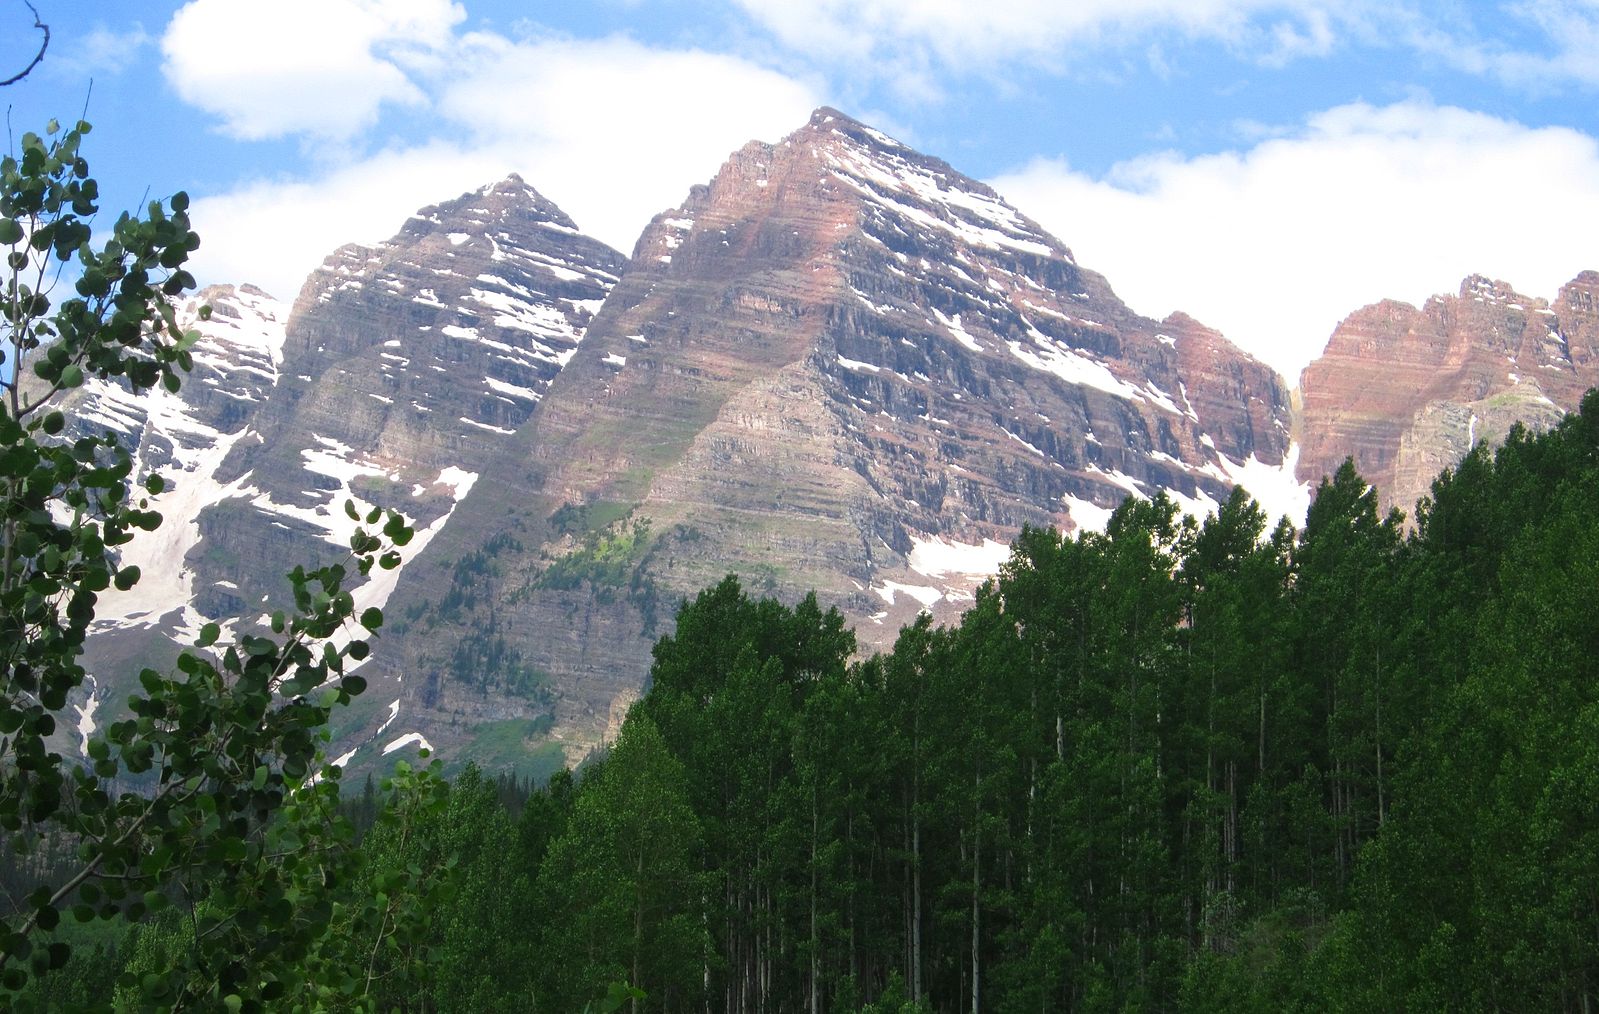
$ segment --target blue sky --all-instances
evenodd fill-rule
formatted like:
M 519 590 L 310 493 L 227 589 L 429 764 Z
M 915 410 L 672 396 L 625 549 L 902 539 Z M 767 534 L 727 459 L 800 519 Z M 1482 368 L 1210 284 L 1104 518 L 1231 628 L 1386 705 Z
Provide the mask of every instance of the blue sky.
M 603 0 L 551 3 L 504 0 L 34 0 L 53 37 L 45 61 L 25 80 L 1 91 L 12 135 L 87 111 L 96 128 L 87 151 L 112 211 L 185 188 L 204 242 L 195 265 L 203 282 L 253 281 L 285 299 L 336 245 L 388 237 L 411 211 L 517 171 L 598 237 L 627 251 L 651 214 L 675 205 L 746 139 L 778 140 L 821 104 L 834 105 L 990 183 L 1104 274 L 1135 309 L 1157 317 L 1181 308 L 1294 378 L 1346 312 L 1386 296 L 1418 303 L 1480 271 L 1547 299 L 1578 271 L 1599 266 L 1599 0 L 1518 0 L 1509 3 L 1393 0 L 814 0 Z M 21 0 L 0 0 L 0 78 L 25 66 L 38 35 Z

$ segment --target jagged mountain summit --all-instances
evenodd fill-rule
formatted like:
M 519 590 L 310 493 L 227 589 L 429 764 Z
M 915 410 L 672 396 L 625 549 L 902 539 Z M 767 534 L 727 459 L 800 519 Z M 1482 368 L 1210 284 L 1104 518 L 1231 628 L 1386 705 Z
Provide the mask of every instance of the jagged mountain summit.
M 203 620 L 236 617 L 249 622 L 283 599 L 289 564 L 339 557 L 354 526 L 341 510 L 344 500 L 399 508 L 418 526 L 407 559 L 413 561 L 439 532 L 501 443 L 530 415 L 627 264 L 625 256 L 582 234 L 561 210 L 515 176 L 413 215 L 395 237 L 374 247 L 345 246 L 309 277 L 292 308 L 249 286 L 207 289 L 183 309 L 191 321 L 202 301 L 214 308 L 195 350 L 196 369 L 176 396 L 157 391 L 137 398 L 115 385 L 94 383 L 75 393 L 75 425 L 117 429 L 136 445 L 141 463 L 165 468 L 176 487 L 156 500 L 167 521 L 153 539 L 137 540 L 132 552 L 151 555 L 138 588 L 107 599 L 90 649 L 89 666 L 112 693 L 110 674 L 130 674 L 143 664 L 165 665 Z M 383 604 L 403 574 L 387 571 L 356 591 L 364 604 Z
M 107 601 L 88 661 L 104 685 L 84 704 L 86 728 L 117 705 L 113 676 L 164 663 L 202 621 L 233 617 L 249 625 L 283 598 L 286 567 L 342 555 L 350 530 L 343 501 L 401 509 L 418 528 L 403 567 L 357 589 L 359 604 L 387 607 L 380 649 L 364 667 L 372 688 L 341 721 L 336 753 L 359 766 L 426 744 L 457 760 L 537 772 L 578 760 L 613 732 L 645 684 L 651 644 L 668 629 L 675 603 L 733 572 L 754 592 L 839 606 L 869 652 L 923 610 L 948 621 L 964 609 L 1023 524 L 1099 529 L 1123 496 L 1165 493 L 1198 515 L 1244 484 L 1272 514 L 1302 518 L 1312 482 L 1350 454 L 1383 489 L 1454 460 L 1470 440 L 1575 404 L 1597 367 L 1596 274 L 1581 275 L 1549 306 L 1476 278 L 1455 298 L 1366 308 L 1340 325 L 1324 358 L 1305 372 L 1303 410 L 1295 420 L 1283 380 L 1213 331 L 1179 313 L 1157 322 L 1134 313 L 1068 249 L 984 185 L 830 108 L 778 143 L 752 142 L 644 230 L 630 259 L 583 235 L 560 210 L 515 176 L 417 213 L 386 243 L 334 251 L 289 307 L 250 287 L 212 289 L 195 373 L 176 397 L 91 385 L 77 393 L 77 426 L 117 428 L 178 481 L 159 504 L 167 516 L 139 588 Z
M 581 234 L 565 214 L 516 176 L 413 215 L 395 237 L 376 247 L 347 246 L 335 252 L 305 283 L 286 326 L 281 380 L 260 409 L 256 438 L 236 445 L 223 465 L 223 481 L 247 480 L 252 495 L 219 503 L 201 515 L 201 526 L 217 545 L 239 548 L 198 562 L 214 589 L 247 588 L 248 594 L 220 595 L 206 604 L 208 613 L 233 614 L 279 589 L 272 561 L 314 557 L 322 545 L 343 549 L 352 527 L 340 509 L 344 499 L 402 509 L 416 520 L 423 549 L 502 444 L 531 415 L 555 374 L 570 360 L 590 319 L 626 265 L 624 256 Z
M 1543 430 L 1577 406 L 1584 392 L 1599 383 L 1599 272 L 1585 271 L 1563 287 L 1553 302 L 1519 294 L 1506 283 L 1479 276 L 1466 277 L 1457 294 L 1433 296 L 1419 309 L 1405 302 L 1385 301 L 1357 310 L 1336 327 L 1323 354 L 1302 373 L 1304 455 L 1301 475 L 1312 480 L 1333 471 L 1345 457 L 1352 457 L 1361 474 L 1378 488 L 1384 504 L 1409 512 L 1441 469 L 1456 464 L 1477 440 L 1499 444 L 1516 421 Z
M 515 721 L 535 723 L 537 712 L 509 710 L 482 647 L 490 629 L 495 662 L 540 680 L 553 704 L 553 732 L 573 760 L 615 726 L 643 683 L 650 647 L 676 600 L 735 572 L 757 590 L 794 600 L 810 590 L 851 618 L 866 648 L 881 646 L 922 609 L 952 619 L 999 564 L 1022 524 L 1100 527 L 1121 497 L 1167 491 L 1196 512 L 1213 506 L 1244 478 L 1275 512 L 1303 510 L 1289 438 L 1288 392 L 1273 372 L 1186 316 L 1158 322 L 1135 315 L 1060 243 L 982 184 L 831 109 L 824 109 L 779 144 L 751 143 L 733 155 L 712 181 L 648 225 L 623 276 L 537 410 L 490 470 L 504 481 L 474 486 L 450 526 L 498 534 L 491 567 L 469 554 L 436 557 L 393 601 L 405 627 L 403 711 L 436 742 L 476 755 Z

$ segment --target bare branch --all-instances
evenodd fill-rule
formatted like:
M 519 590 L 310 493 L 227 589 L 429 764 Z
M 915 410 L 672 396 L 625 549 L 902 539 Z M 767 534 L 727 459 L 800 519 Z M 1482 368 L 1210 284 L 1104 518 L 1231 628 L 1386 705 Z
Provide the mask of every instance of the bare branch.
M 34 27 L 40 30 L 43 37 L 38 50 L 29 63 L 23 70 L 9 78 L 0 82 L 0 87 L 8 86 L 25 78 L 42 60 L 48 47 L 51 36 L 50 28 L 40 20 L 38 12 L 30 0 L 22 0 L 34 15 Z

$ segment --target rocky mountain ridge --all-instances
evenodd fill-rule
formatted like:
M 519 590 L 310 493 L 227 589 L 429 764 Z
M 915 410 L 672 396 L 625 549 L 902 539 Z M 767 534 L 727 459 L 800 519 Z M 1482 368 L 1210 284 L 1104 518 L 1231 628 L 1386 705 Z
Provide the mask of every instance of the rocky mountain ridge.
M 1534 424 L 1575 401 L 1595 367 L 1594 274 L 1579 276 L 1550 307 L 1480 279 L 1420 309 L 1382 303 L 1351 315 L 1304 377 L 1304 407 L 1296 420 L 1285 383 L 1218 333 L 1179 313 L 1157 322 L 1135 314 L 1062 244 L 984 185 L 830 108 L 780 142 L 746 144 L 679 206 L 655 217 L 628 258 L 584 236 L 562 212 L 516 176 L 417 213 L 385 244 L 340 248 L 308 280 L 291 309 L 248 287 L 205 292 L 216 310 L 182 395 L 155 408 L 101 391 L 79 415 L 80 424 L 145 428 L 143 459 L 178 472 L 158 550 L 171 565 L 105 614 L 90 670 L 107 675 L 155 662 L 203 618 L 257 616 L 283 594 L 280 570 L 337 552 L 349 533 L 343 500 L 402 509 L 419 529 L 403 569 L 357 592 L 389 613 L 381 648 L 365 670 L 373 686 L 336 732 L 343 760 L 364 765 L 416 746 L 534 773 L 577 760 L 618 726 L 678 601 L 734 571 L 752 589 L 792 601 L 809 591 L 843 611 L 871 651 L 922 610 L 952 620 L 1001 561 L 1022 524 L 1100 529 L 1122 496 L 1164 493 L 1201 515 L 1242 483 L 1276 516 L 1302 517 L 1314 481 L 1351 453 L 1378 486 L 1432 473 L 1531 405 Z
M 510 720 L 502 694 L 471 677 L 483 659 L 445 653 L 487 628 L 553 689 L 552 733 L 580 752 L 619 720 L 618 705 L 638 692 L 651 645 L 674 602 L 734 571 L 759 590 L 793 600 L 810 590 L 851 618 L 865 649 L 882 646 L 920 610 L 953 619 L 1004 558 L 1006 545 L 1023 524 L 1100 528 L 1123 495 L 1164 490 L 1197 512 L 1214 505 L 1246 473 L 1291 498 L 1304 493 L 1292 480 L 1287 391 L 1271 371 L 1188 318 L 1140 319 L 1062 245 L 980 183 L 827 108 L 779 144 L 748 144 L 679 207 L 658 215 L 636 244 L 631 267 L 588 329 L 582 346 L 492 471 L 510 485 L 477 485 L 459 508 L 464 531 L 496 529 L 516 542 L 496 549 L 494 570 L 435 574 L 394 599 L 406 628 L 404 713 L 432 728 L 471 730 Z
M 1357 310 L 1336 327 L 1322 356 L 1301 374 L 1304 455 L 1301 475 L 1308 477 L 1330 473 L 1347 456 L 1379 490 L 1384 504 L 1409 512 L 1441 468 L 1454 464 L 1479 439 L 1499 443 L 1516 421 L 1537 429 L 1547 428 L 1576 406 L 1584 392 L 1599 383 L 1599 272 L 1584 271 L 1563 287 L 1553 301 L 1519 294 L 1506 283 L 1479 276 L 1465 278 L 1457 294 L 1432 296 L 1421 308 L 1390 300 Z

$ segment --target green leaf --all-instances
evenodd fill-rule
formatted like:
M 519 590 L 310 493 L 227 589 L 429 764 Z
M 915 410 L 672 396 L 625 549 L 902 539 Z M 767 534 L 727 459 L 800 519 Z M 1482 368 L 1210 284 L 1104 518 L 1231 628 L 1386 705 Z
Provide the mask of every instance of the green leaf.
M 220 625 L 214 622 L 208 622 L 202 628 L 200 634 L 195 643 L 197 647 L 208 647 L 216 643 L 220 636 Z
M 118 591 L 127 591 L 135 585 L 141 576 L 139 566 L 131 565 L 120 570 L 114 580 L 114 585 Z
M 24 232 L 19 223 L 12 218 L 0 218 L 0 245 L 10 246 L 15 244 L 23 238 Z
M 383 624 L 383 615 L 381 609 L 374 607 L 369 607 L 362 612 L 359 622 L 364 628 L 370 631 L 377 631 Z
M 81 367 L 74 363 L 67 366 L 61 373 L 60 382 L 64 388 L 72 389 L 81 386 L 84 380 L 84 375 Z

